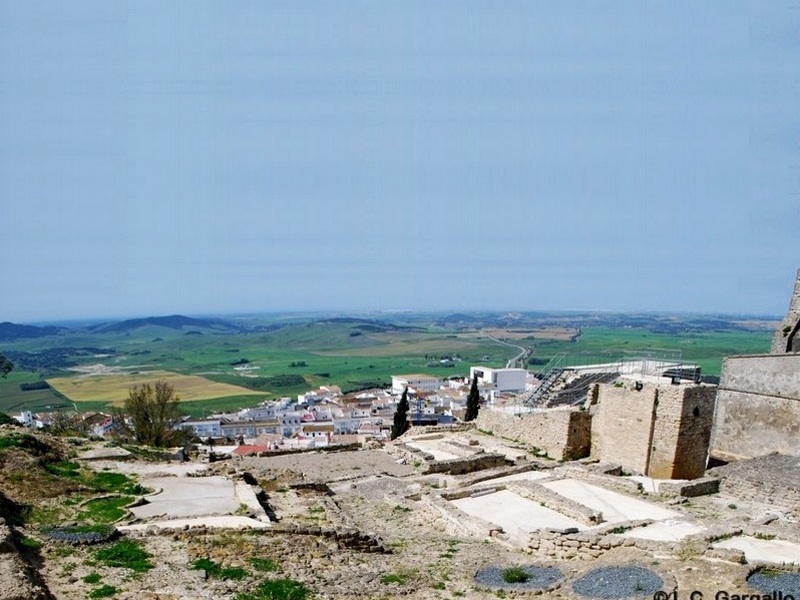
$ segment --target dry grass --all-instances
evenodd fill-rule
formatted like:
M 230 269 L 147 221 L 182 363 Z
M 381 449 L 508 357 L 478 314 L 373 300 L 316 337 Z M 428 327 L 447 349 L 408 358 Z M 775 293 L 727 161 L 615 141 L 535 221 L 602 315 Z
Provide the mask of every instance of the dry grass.
M 85 375 L 49 379 L 48 383 L 59 392 L 74 402 L 97 401 L 106 401 L 120 406 L 128 396 L 128 392 L 133 386 L 148 383 L 153 384 L 157 381 L 163 379 L 175 389 L 176 393 L 182 401 L 194 401 L 231 396 L 256 395 L 263 395 L 263 393 L 228 384 L 214 382 L 199 376 L 191 375 L 183 375 L 166 371 L 152 371 L 133 374 L 119 374 Z
M 533 337 L 540 339 L 547 339 L 564 341 L 568 341 L 579 332 L 576 328 L 553 327 L 546 328 L 486 328 L 481 330 L 481 332 L 501 340 L 514 340 L 527 339 Z

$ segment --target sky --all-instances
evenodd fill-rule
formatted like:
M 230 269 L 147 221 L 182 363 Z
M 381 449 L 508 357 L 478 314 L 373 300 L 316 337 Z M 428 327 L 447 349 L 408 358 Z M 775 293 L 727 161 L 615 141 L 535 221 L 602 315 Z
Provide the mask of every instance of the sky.
M 797 1 L 450 1 L 116 1 L 2 1 L 0 18 L 0 321 L 24 322 L 76 318 L 319 310 L 487 310 L 586 309 L 785 314 L 800 261 L 800 6 Z

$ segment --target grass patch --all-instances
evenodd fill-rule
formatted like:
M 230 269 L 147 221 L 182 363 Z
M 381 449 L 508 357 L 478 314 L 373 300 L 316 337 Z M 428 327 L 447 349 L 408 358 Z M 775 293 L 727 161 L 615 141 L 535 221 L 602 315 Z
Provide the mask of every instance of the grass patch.
M 202 558 L 194 561 L 191 566 L 195 569 L 204 570 L 209 577 L 226 580 L 233 580 L 237 581 L 243 579 L 249 575 L 247 571 L 240 567 L 224 567 L 207 558 Z
M 91 521 L 96 524 L 108 524 L 116 522 L 124 516 L 127 511 L 123 508 L 132 503 L 135 498 L 128 496 L 120 496 L 122 497 L 102 498 L 88 501 L 82 508 L 77 517 L 81 520 Z
M 622 534 L 630 530 L 631 528 L 632 527 L 622 526 L 617 526 L 612 529 L 609 533 L 614 534 Z
M 123 473 L 109 472 L 96 472 L 87 480 L 87 484 L 97 491 L 109 493 L 118 493 L 126 495 L 143 495 L 147 490 Z
M 39 541 L 21 534 L 14 540 L 21 551 L 33 551 L 35 552 L 41 549 L 42 545 Z
M 530 578 L 530 576 L 523 568 L 516 566 L 503 570 L 502 576 L 504 581 L 511 584 L 518 583 L 526 583 Z
M 14 434 L 10 436 L 0 436 L 0 451 L 8 448 L 16 447 L 18 444 L 18 438 Z
M 391 573 L 383 576 L 380 578 L 381 583 L 386 585 L 394 583 L 401 585 L 406 584 L 407 578 L 405 575 L 397 573 Z
M 80 474 L 80 465 L 74 462 L 66 461 L 62 461 L 45 464 L 44 467 L 45 471 L 53 475 L 73 479 L 77 479 Z
M 235 596 L 235 600 L 306 600 L 312 597 L 312 592 L 301 582 L 289 579 L 277 579 L 264 581 L 251 591 L 239 593 Z
M 82 578 L 82 581 L 88 584 L 95 584 L 101 582 L 101 577 L 98 573 L 94 572 L 89 574 Z
M 127 568 L 138 573 L 143 573 L 153 568 L 153 564 L 149 561 L 150 555 L 137 543 L 127 539 L 123 539 L 109 547 L 98 550 L 94 555 L 95 559 L 110 567 L 116 567 Z
M 269 558 L 263 557 L 252 557 L 249 561 L 252 567 L 258 571 L 265 572 L 270 572 L 277 571 L 278 565 L 273 561 Z
M 89 598 L 93 599 L 110 597 L 116 595 L 118 589 L 114 586 L 108 585 L 104 585 L 100 587 L 93 590 L 89 594 Z

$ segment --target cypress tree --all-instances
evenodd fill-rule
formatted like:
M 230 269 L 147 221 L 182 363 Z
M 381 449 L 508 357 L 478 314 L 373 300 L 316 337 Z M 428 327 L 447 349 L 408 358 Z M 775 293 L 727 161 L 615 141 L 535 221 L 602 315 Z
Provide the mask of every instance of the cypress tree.
M 390 439 L 393 440 L 400 436 L 408 430 L 409 426 L 407 418 L 409 407 L 407 396 L 408 388 L 406 387 L 403 392 L 394 414 L 393 423 L 390 434 Z
M 480 399 L 480 395 L 478 389 L 477 376 L 474 376 L 472 381 L 469 393 L 467 398 L 466 411 L 464 419 L 466 421 L 472 421 L 477 418 L 479 409 Z

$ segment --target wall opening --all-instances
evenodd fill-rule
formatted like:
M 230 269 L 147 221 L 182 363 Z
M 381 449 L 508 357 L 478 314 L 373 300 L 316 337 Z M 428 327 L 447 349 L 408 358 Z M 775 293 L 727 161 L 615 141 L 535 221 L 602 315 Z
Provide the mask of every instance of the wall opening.
M 796 348 L 794 343 L 797 335 L 800 330 L 800 321 L 798 321 L 788 336 L 786 350 L 787 353 L 795 352 L 796 351 L 800 351 L 800 343 Z

